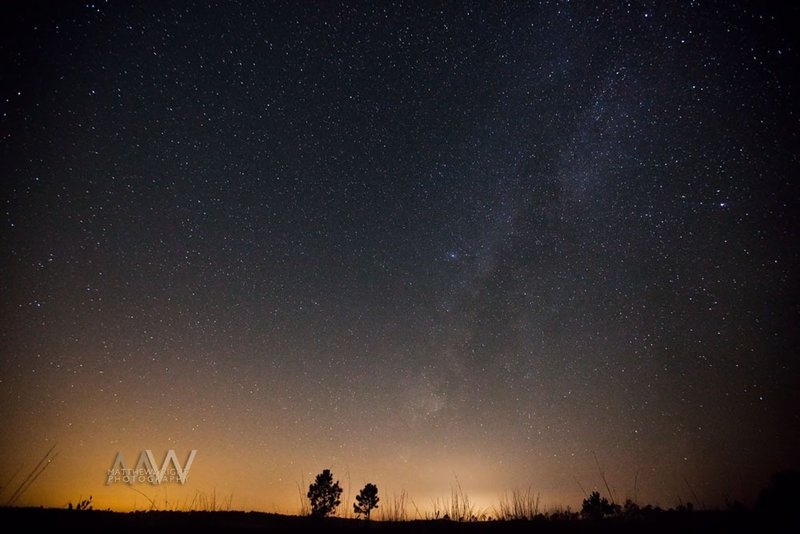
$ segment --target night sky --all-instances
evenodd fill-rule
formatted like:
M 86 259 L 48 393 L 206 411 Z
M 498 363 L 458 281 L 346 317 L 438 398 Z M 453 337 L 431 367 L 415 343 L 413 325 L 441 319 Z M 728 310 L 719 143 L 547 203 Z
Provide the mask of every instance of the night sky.
M 58 456 L 16 504 L 59 506 L 91 494 L 96 508 L 149 508 L 145 495 L 163 508 L 179 506 L 194 495 L 231 495 L 233 508 L 297 513 L 302 489 L 324 468 L 331 468 L 350 498 L 368 481 L 384 495 L 405 491 L 421 511 L 459 485 L 481 509 L 493 506 L 504 491 L 531 487 L 547 506 L 579 507 L 585 491 L 604 490 L 601 468 L 617 498 L 667 506 L 698 500 L 709 508 L 737 498 L 749 504 L 776 471 L 800 467 L 800 337 L 798 333 L 799 124 L 797 8 L 776 3 L 614 2 L 591 8 L 581 3 L 286 2 L 3 2 L 0 8 L 0 266 L 0 500 L 2 504 L 53 444 Z M 144 448 L 161 458 L 169 448 L 198 451 L 187 486 L 103 485 L 118 450 L 133 463 Z

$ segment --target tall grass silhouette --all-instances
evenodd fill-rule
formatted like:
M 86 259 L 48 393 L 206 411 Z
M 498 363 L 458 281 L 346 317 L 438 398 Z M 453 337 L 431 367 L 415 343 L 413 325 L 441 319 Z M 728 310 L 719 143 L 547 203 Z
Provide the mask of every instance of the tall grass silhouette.
M 379 520 L 393 522 L 406 521 L 409 519 L 407 511 L 407 502 L 408 498 L 405 490 L 401 490 L 399 494 L 391 494 L 382 498 L 378 516 Z
M 173 511 L 196 512 L 212 512 L 231 511 L 232 507 L 233 496 L 232 492 L 222 497 L 218 498 L 215 488 L 209 493 L 197 490 L 190 501 L 188 498 L 170 503 L 166 488 L 164 488 L 164 496 L 161 500 L 156 493 L 152 498 L 144 492 L 136 488 L 129 486 L 129 489 L 144 497 L 150 505 L 147 511 Z
M 435 520 L 440 519 L 450 520 L 459 522 L 476 521 L 485 515 L 478 511 L 468 496 L 464 491 L 457 477 L 456 478 L 456 485 L 451 487 L 450 497 L 442 499 L 434 499 L 431 512 L 426 513 L 424 519 L 431 519 Z
M 510 494 L 505 493 L 500 497 L 498 506 L 494 510 L 494 515 L 497 520 L 531 520 L 540 515 L 540 493 L 534 494 L 530 487 L 525 490 L 516 489 L 512 490 Z

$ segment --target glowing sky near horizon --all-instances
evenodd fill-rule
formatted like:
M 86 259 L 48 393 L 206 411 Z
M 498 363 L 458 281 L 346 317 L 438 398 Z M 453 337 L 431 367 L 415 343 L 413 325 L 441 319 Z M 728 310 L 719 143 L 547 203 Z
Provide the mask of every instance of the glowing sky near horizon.
M 697 500 L 708 506 L 753 498 L 776 470 L 800 467 L 800 365 L 798 361 L 798 73 L 797 6 L 608 2 L 598 8 L 559 2 L 493 4 L 236 2 L 9 2 L 0 4 L 0 187 L 2 191 L 0 314 L 0 504 L 4 502 L 54 443 L 59 454 L 16 504 L 59 506 L 92 494 L 96 508 L 184 507 L 199 495 L 232 499 L 231 508 L 295 513 L 300 489 L 329 467 L 351 497 L 368 481 L 385 496 L 405 491 L 421 510 L 459 484 L 480 508 L 490 508 L 504 491 L 531 487 L 547 506 L 579 506 L 584 490 L 605 490 L 597 461 L 616 496 L 664 506 Z M 105 473 L 120 450 L 133 462 L 142 450 L 198 452 L 186 486 L 104 486 Z

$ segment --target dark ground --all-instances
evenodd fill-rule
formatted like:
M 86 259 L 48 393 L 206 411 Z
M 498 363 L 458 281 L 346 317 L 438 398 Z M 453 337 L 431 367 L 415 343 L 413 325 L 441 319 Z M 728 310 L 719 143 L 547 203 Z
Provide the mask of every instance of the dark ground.
M 531 532 L 554 533 L 613 532 L 647 532 L 666 533 L 677 532 L 718 533 L 741 532 L 797 532 L 797 521 L 791 526 L 786 523 L 786 519 L 767 518 L 744 512 L 721 512 L 707 511 L 685 513 L 669 511 L 655 517 L 634 520 L 606 519 L 598 523 L 582 520 L 559 521 L 546 519 L 527 521 L 498 521 L 463 523 L 448 521 L 367 522 L 357 520 L 336 518 L 316 520 L 310 518 L 253 512 L 140 512 L 124 513 L 105 511 L 79 511 L 60 509 L 30 508 L 0 508 L 0 522 L 4 530 L 49 531 L 146 532 L 337 532 L 407 532 L 416 534 L 465 532 L 472 533 L 504 533 Z

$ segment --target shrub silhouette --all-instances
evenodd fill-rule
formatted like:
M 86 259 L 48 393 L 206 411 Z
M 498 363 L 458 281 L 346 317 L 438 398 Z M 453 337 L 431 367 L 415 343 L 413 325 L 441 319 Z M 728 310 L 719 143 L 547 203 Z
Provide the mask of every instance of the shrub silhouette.
M 68 504 L 67 509 L 72 510 L 84 511 L 87 510 L 92 510 L 92 495 L 88 499 L 78 500 L 75 506 L 70 502 Z
M 342 491 L 338 481 L 334 482 L 333 477 L 329 469 L 325 469 L 321 473 L 317 475 L 314 483 L 310 485 L 307 495 L 311 506 L 311 517 L 323 518 L 334 513 L 335 510 L 341 502 L 340 498 Z
M 764 521 L 779 524 L 796 526 L 800 525 L 800 515 L 796 513 L 797 505 L 800 500 L 800 471 L 789 470 L 778 473 L 772 477 L 770 486 L 762 490 L 755 505 L 755 511 Z
M 632 499 L 627 499 L 625 503 L 622 508 L 622 512 L 624 516 L 629 519 L 635 519 L 640 517 L 641 513 L 641 509 L 638 504 L 631 500 Z
M 364 515 L 367 520 L 370 520 L 370 515 L 372 510 L 378 507 L 379 498 L 378 495 L 378 489 L 376 485 L 369 483 L 368 482 L 356 497 L 356 503 L 353 505 L 355 514 L 359 515 Z
M 597 521 L 601 520 L 605 516 L 614 514 L 619 511 L 619 506 L 611 503 L 604 497 L 600 496 L 599 492 L 594 491 L 583 502 L 581 513 L 581 516 L 585 518 Z

